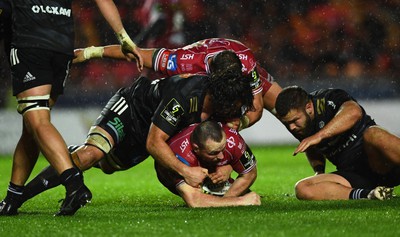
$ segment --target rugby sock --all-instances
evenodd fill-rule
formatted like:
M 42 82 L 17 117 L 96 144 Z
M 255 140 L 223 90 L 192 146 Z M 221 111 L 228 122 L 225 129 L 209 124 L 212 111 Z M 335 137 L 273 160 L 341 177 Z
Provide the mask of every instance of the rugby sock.
M 366 199 L 368 195 L 371 190 L 367 189 L 352 189 L 349 195 L 349 199 Z
M 79 170 L 75 168 L 71 168 L 66 170 L 60 175 L 60 179 L 61 183 L 62 184 L 66 187 L 67 193 L 70 193 L 80 188 L 83 184 L 83 177 Z
M 13 204 L 18 206 L 18 207 L 22 205 L 22 197 L 24 190 L 24 186 L 20 186 L 10 182 L 8 187 L 7 194 L 5 200 L 7 202 L 13 203 Z
M 52 166 L 48 166 L 45 168 L 34 178 L 25 186 L 24 194 L 23 195 L 24 201 L 25 201 L 47 190 L 57 186 L 61 184 L 60 182 L 60 178 L 57 172 Z

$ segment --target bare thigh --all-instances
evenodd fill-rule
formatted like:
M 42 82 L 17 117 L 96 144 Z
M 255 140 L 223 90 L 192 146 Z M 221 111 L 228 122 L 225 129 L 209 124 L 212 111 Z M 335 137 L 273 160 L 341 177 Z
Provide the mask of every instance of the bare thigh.
M 372 126 L 365 131 L 363 136 L 364 140 L 364 148 L 367 155 L 369 164 L 372 170 L 380 174 L 384 174 L 390 171 L 394 167 L 400 165 L 400 138 L 379 126 Z

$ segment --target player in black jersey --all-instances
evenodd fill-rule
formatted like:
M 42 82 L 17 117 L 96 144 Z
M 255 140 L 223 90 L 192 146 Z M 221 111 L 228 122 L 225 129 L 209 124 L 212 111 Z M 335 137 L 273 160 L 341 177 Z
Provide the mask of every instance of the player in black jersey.
M 66 145 L 62 137 L 50 120 L 50 111 L 59 96 L 63 93 L 65 81 L 68 75 L 73 55 L 74 35 L 74 24 L 72 16 L 72 0 L 11 0 L 12 16 L 12 35 L 10 59 L 13 88 L 13 94 L 16 98 L 18 103 L 17 111 L 23 116 L 23 131 L 14 153 L 11 179 L 5 199 L 0 204 L 0 215 L 16 215 L 21 204 L 24 191 L 24 185 L 31 173 L 40 153 L 41 152 L 55 169 L 66 189 L 66 196 L 57 215 L 73 215 L 77 210 L 91 200 L 91 193 L 83 182 L 83 177 L 79 170 L 74 168 Z M 124 52 L 130 57 L 138 58 L 140 67 L 141 57 L 136 53 L 134 44 L 124 30 L 117 8 L 112 0 L 96 0 L 98 6 L 109 23 L 116 32 Z
M 277 97 L 276 110 L 280 119 L 287 128 L 300 142 L 293 155 L 301 152 L 305 153 L 316 175 L 298 181 L 295 189 L 297 198 L 307 200 L 360 199 L 364 198 L 384 200 L 391 198 L 394 186 L 400 185 L 400 138 L 390 133 L 376 124 L 355 99 L 343 90 L 339 89 L 328 89 L 315 91 L 310 94 L 300 87 L 295 86 L 285 88 Z M 337 171 L 325 175 L 325 163 L 326 159 L 336 166 Z
M 11 3 L 7 0 L 0 0 L 0 42 L 4 48 L 4 51 L 8 57 L 9 51 L 10 53 L 11 37 L 12 33 L 11 28 Z
M 8 97 L 8 91 L 11 86 L 11 78 L 10 80 L 11 75 L 9 65 L 9 57 L 11 41 L 11 5 L 9 0 L 0 0 L 0 78 L 2 79 L 0 89 L 0 107 L 6 106 L 6 101 Z
M 145 77 L 141 77 L 135 80 L 132 86 L 120 89 L 109 101 L 90 130 L 85 143 L 71 154 L 74 162 L 79 169 L 83 171 L 88 169 L 95 165 L 100 168 L 106 173 L 110 174 L 115 171 L 128 169 L 140 163 L 150 155 L 158 162 L 180 174 L 190 186 L 198 187 L 207 174 L 208 170 L 200 167 L 190 167 L 177 160 L 173 152 L 167 143 L 168 138 L 189 125 L 208 119 L 223 121 L 242 116 L 248 109 L 252 109 L 252 91 L 249 83 L 251 79 L 244 80 L 240 72 L 236 77 L 229 75 L 217 75 L 213 77 L 198 75 L 178 75 L 158 80 L 151 80 Z M 37 194 L 60 184 L 60 180 L 55 174 L 54 168 L 50 166 L 45 169 L 26 186 L 25 193 L 25 201 Z

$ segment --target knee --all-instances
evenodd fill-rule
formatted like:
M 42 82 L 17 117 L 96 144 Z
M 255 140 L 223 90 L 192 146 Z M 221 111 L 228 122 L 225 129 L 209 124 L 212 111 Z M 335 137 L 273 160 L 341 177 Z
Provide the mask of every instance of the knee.
M 299 180 L 295 185 L 295 194 L 297 199 L 302 200 L 313 200 L 313 196 L 312 183 L 306 180 Z

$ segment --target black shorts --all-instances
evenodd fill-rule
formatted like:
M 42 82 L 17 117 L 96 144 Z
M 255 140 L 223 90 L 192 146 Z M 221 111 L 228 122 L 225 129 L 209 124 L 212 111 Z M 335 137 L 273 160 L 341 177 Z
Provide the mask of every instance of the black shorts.
M 42 49 L 24 48 L 12 48 L 10 58 L 13 87 L 13 96 L 32 88 L 43 85 L 52 85 L 51 95 L 58 95 L 63 94 L 64 90 L 65 82 L 69 74 L 71 64 L 72 56 L 52 51 Z
M 383 175 L 378 174 L 370 170 L 356 171 L 336 171 L 331 173 L 339 175 L 344 178 L 350 183 L 352 188 L 361 188 L 372 189 L 378 186 L 394 187 L 400 185 L 400 168 L 396 168 L 387 174 Z
M 139 136 L 132 131 L 132 123 L 137 121 L 133 121 L 129 104 L 123 96 L 118 91 L 109 101 L 102 111 L 101 114 L 96 121 L 94 125 L 101 127 L 111 135 L 115 143 L 114 146 L 110 152 L 113 156 L 118 158 L 117 163 L 121 166 L 126 169 L 130 168 L 138 164 L 147 158 L 149 154 L 146 149 L 146 143 L 147 135 Z

